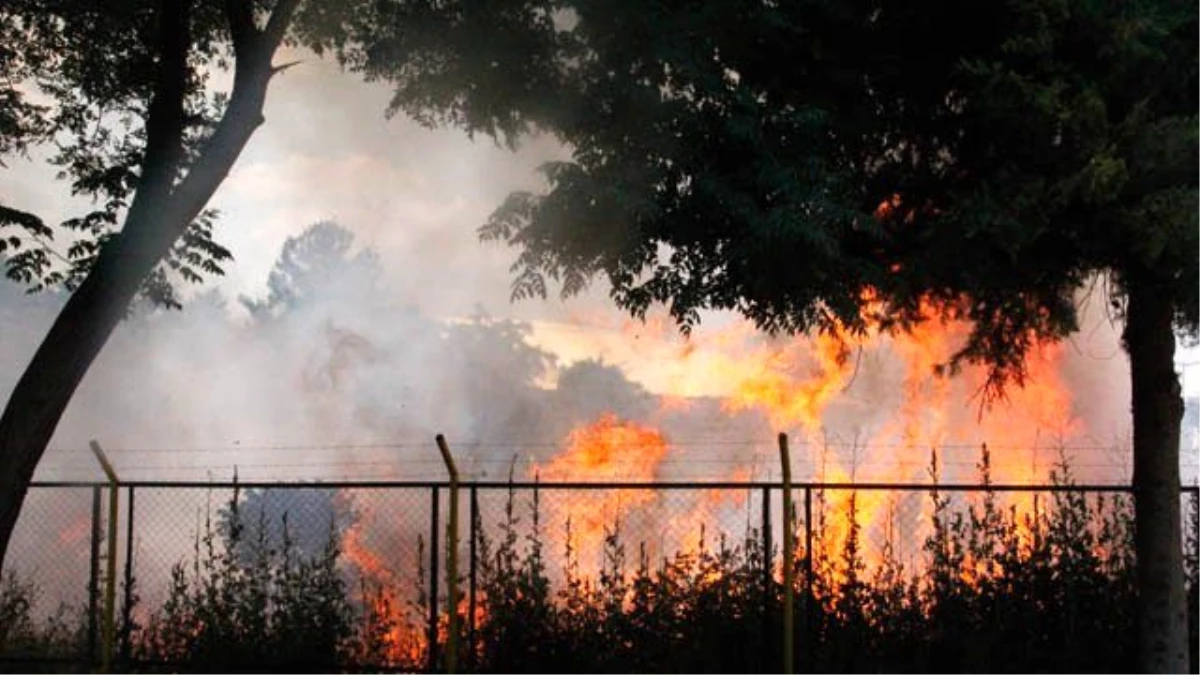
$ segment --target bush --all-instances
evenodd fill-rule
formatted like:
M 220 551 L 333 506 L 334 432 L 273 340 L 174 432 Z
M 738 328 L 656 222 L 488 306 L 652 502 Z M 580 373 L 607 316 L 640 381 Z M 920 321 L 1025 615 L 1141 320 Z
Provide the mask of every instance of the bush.
M 1124 494 L 1096 495 L 1071 490 L 1070 470 L 1063 461 L 1051 477 L 1061 490 L 1024 496 L 1028 509 L 991 489 L 990 458 L 985 448 L 978 464 L 983 489 L 961 504 L 938 487 L 936 454 L 932 461 L 925 534 L 918 560 L 899 559 L 894 510 L 885 520 L 880 550 L 865 554 L 860 495 L 852 494 L 834 511 L 823 493 L 814 493 L 813 551 L 803 551 L 804 531 L 793 521 L 800 547 L 789 562 L 796 573 L 795 668 L 802 671 L 974 672 L 1125 671 L 1136 667 L 1132 507 Z M 748 526 L 735 541 L 700 530 L 697 548 L 652 559 L 644 542 L 631 542 L 617 521 L 605 531 L 602 568 L 593 576 L 581 572 L 576 537 L 568 520 L 561 555 L 547 555 L 538 489 L 523 504 L 511 488 L 501 521 L 491 534 L 476 520 L 479 620 L 472 641 L 460 634 L 458 664 L 480 672 L 687 672 L 776 671 L 781 667 L 780 638 L 782 602 L 778 551 L 765 551 L 762 533 Z M 331 517 L 324 547 L 296 547 L 286 513 L 278 514 L 281 536 L 270 535 L 265 509 L 250 527 L 236 492 L 216 528 L 207 521 L 196 539 L 192 561 L 175 565 L 167 600 L 143 627 L 132 626 L 134 664 L 188 671 L 256 671 L 415 670 L 428 665 L 428 602 L 422 582 L 409 591 L 366 581 L 354 585 L 341 558 L 342 527 L 352 519 Z M 59 649 L 81 635 L 64 627 L 35 630 L 28 610 L 34 590 L 9 576 L 0 592 L 2 648 Z M 1189 501 L 1186 573 L 1195 669 L 1198 504 L 1194 493 Z M 437 632 L 440 652 L 447 648 L 445 609 Z M 426 579 L 424 544 L 417 553 L 417 580 Z
M 796 551 L 796 668 L 815 671 L 1129 671 L 1136 666 L 1131 504 L 1123 495 L 1090 495 L 1073 490 L 1069 469 L 1063 461 L 1051 477 L 1058 490 L 1033 498 L 1033 512 L 1001 507 L 1002 500 L 990 487 L 990 458 L 985 447 L 978 467 L 984 488 L 966 509 L 955 509 L 937 487 L 936 455 L 929 499 L 930 528 L 917 569 L 906 569 L 893 553 L 894 528 L 887 531 L 880 559 L 869 570 L 863 552 L 856 494 L 840 513 L 829 513 L 824 494 L 815 495 L 814 551 Z M 488 613 L 478 633 L 476 662 L 482 671 L 713 672 L 779 670 L 778 631 L 782 589 L 775 574 L 767 587 L 760 533 L 751 529 L 733 546 L 721 538 L 714 549 L 704 546 L 653 565 L 641 544 L 634 569 L 628 570 L 619 524 L 614 523 L 605 542 L 605 566 L 595 580 L 580 577 L 568 530 L 563 589 L 551 594 L 543 560 L 536 490 L 523 554 L 517 549 L 520 536 L 511 493 L 494 552 L 480 529 L 479 549 L 486 552 L 481 568 Z M 837 524 L 840 549 L 833 553 L 818 545 Z M 1195 555 L 1189 555 L 1189 581 L 1195 589 Z
M 19 578 L 15 572 L 9 570 L 0 581 L 0 670 L 13 666 L 20 671 L 36 666 L 41 662 L 56 670 L 62 670 L 72 660 L 81 665 L 86 664 L 87 626 L 86 613 L 83 609 L 64 604 L 59 605 L 55 612 L 39 622 L 34 613 L 40 593 L 37 584 Z
M 236 488 L 218 533 L 207 518 L 204 531 L 197 538 L 191 567 L 181 563 L 174 565 L 169 593 L 164 605 L 134 637 L 134 659 L 186 670 L 241 672 L 246 671 L 329 672 L 339 667 L 352 634 L 353 615 L 339 565 L 340 546 L 338 529 L 331 520 L 328 539 L 322 551 L 310 556 L 300 555 L 290 533 L 286 512 L 282 517 L 282 540 L 277 547 L 270 545 L 265 511 L 261 511 L 255 529 L 248 533 Z

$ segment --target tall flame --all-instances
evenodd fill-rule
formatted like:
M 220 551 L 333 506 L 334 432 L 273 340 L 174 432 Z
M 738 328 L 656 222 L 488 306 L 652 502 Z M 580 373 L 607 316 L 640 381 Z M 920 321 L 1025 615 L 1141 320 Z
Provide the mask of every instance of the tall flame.
M 774 426 L 782 428 L 798 423 L 811 433 L 819 429 L 824 408 L 845 386 L 854 367 L 850 359 L 850 341 L 844 329 L 839 329 L 819 335 L 810 342 L 792 341 L 780 347 L 764 347 L 742 362 L 745 372 L 725 402 L 726 409 L 732 412 L 758 407 L 765 411 Z
M 422 630 L 410 625 L 404 612 L 405 599 L 401 597 L 396 576 L 379 554 L 367 543 L 363 525 L 369 519 L 360 519 L 345 531 L 342 542 L 342 553 L 347 562 L 358 572 L 361 588 L 366 638 L 375 644 L 359 647 L 365 652 L 374 652 L 362 655 L 364 659 L 383 659 L 383 665 L 408 666 L 421 663 L 421 658 L 427 647 L 428 640 Z
M 563 451 L 544 466 L 536 469 L 540 478 L 547 481 L 622 482 L 650 482 L 657 478 L 659 466 L 668 453 L 669 445 L 661 431 L 630 421 L 622 421 L 614 413 L 605 413 L 595 422 L 578 427 L 569 433 Z M 607 530 L 615 527 L 634 511 L 657 500 L 657 492 L 649 489 L 606 489 L 573 495 L 569 503 L 551 504 L 548 509 L 555 525 L 570 521 L 572 542 L 565 541 L 566 534 L 552 528 L 552 538 L 565 546 L 570 543 L 586 570 L 599 563 Z
M 800 431 L 793 467 L 798 476 L 827 482 L 850 483 L 861 481 L 866 467 L 872 481 L 907 483 L 930 481 L 930 454 L 939 455 L 938 480 L 955 482 L 976 480 L 979 448 L 985 442 L 993 448 L 992 477 L 995 482 L 1043 482 L 1054 457 L 1047 446 L 1076 439 L 1085 431 L 1073 412 L 1072 396 L 1062 373 L 1064 348 L 1055 344 L 1036 344 L 1026 361 L 1028 377 L 1023 387 L 1011 387 L 1006 398 L 984 407 L 978 397 L 988 374 L 983 366 L 966 366 L 957 378 L 937 374 L 966 340 L 970 327 L 956 316 L 952 306 L 927 300 L 918 306 L 923 319 L 904 332 L 885 334 L 879 327 L 880 306 L 868 296 L 866 300 L 866 332 L 852 332 L 839 324 L 817 336 L 765 341 L 747 321 L 692 337 L 675 351 L 675 362 L 662 365 L 665 372 L 678 373 L 703 366 L 703 376 L 669 377 L 661 399 L 664 413 L 687 410 L 696 382 L 720 383 L 723 410 L 730 415 L 759 410 L 776 431 Z M 562 453 L 542 469 L 542 477 L 557 480 L 651 480 L 671 449 L 659 431 L 607 415 L 572 432 Z M 900 513 L 885 491 L 843 491 L 823 494 L 825 514 L 820 553 L 832 558 L 851 534 L 850 512 L 863 540 L 881 540 L 898 528 L 908 541 L 919 541 L 930 525 L 929 505 L 922 499 L 924 514 Z M 606 495 L 592 495 L 569 513 L 582 557 L 595 557 L 606 528 L 619 519 L 655 510 L 663 495 L 643 491 L 618 490 Z M 718 518 L 723 499 L 713 491 L 684 507 L 676 496 L 668 508 L 656 509 L 665 527 L 699 532 L 699 524 Z M 671 340 L 672 327 L 660 317 L 636 328 L 621 327 L 626 336 L 657 343 L 654 354 L 663 355 L 661 344 Z M 748 475 L 747 464 L 728 463 L 728 474 L 707 477 L 730 480 Z M 855 431 L 850 442 L 826 434 L 843 432 L 848 416 Z M 1006 502 L 1028 512 L 1031 498 L 1015 496 Z M 749 460 L 774 465 L 773 452 Z

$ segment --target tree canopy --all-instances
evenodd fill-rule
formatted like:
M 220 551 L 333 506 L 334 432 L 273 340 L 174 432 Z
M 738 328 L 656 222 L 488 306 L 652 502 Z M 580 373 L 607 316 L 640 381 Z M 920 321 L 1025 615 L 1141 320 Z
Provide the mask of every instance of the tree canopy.
M 94 264 L 100 248 L 119 228 L 122 217 L 138 187 L 147 140 L 147 119 L 159 72 L 160 18 L 152 5 L 130 2 L 83 3 L 17 1 L 0 8 L 0 83 L 0 97 L 5 103 L 0 124 L 0 150 L 25 153 L 32 148 L 47 153 L 49 163 L 58 167 L 59 177 L 70 181 L 72 194 L 92 199 L 93 209 L 58 223 L 48 223 L 40 216 L 0 203 L 0 227 L 10 230 L 0 246 L 8 276 L 37 288 L 62 285 L 73 291 Z M 201 7 L 190 27 L 196 43 L 186 52 L 189 63 L 180 94 L 183 103 L 182 154 L 193 159 L 200 145 L 209 138 L 219 114 L 221 100 L 205 89 L 212 72 L 229 61 L 229 45 L 219 38 L 219 13 Z M 231 253 L 211 239 L 213 210 L 204 210 L 141 287 L 141 293 L 158 302 L 177 306 L 172 280 L 198 281 L 205 275 L 220 274 Z M 56 244 L 55 233 L 65 233 L 65 248 Z
M 306 228 L 302 234 L 288 239 L 270 273 L 267 282 L 268 294 L 264 299 L 242 298 L 241 303 L 255 317 L 266 317 L 298 307 L 324 292 L 331 296 L 330 286 L 349 288 L 358 295 L 374 287 L 381 272 L 377 252 L 368 248 L 352 254 L 354 236 L 351 231 L 332 221 L 320 221 Z
M 1175 2 L 1118 3 L 1029 0 L 1001 3 L 843 1 L 618 3 L 582 1 L 504 3 L 492 13 L 505 38 L 478 49 L 468 39 L 472 4 L 398 4 L 380 36 L 353 63 L 367 74 L 396 82 L 393 108 L 478 131 L 509 134 L 529 128 L 550 129 L 572 149 L 571 159 L 545 165 L 548 191 L 512 193 L 481 229 L 481 237 L 516 246 L 514 298 L 546 296 L 548 278 L 570 296 L 603 274 L 618 305 L 637 315 L 662 302 L 686 332 L 707 308 L 736 310 L 767 331 L 902 329 L 937 315 L 964 319 L 972 329 L 948 366 L 974 361 L 990 367 L 989 395 L 1024 381 L 1026 353 L 1039 341 L 1060 339 L 1077 327 L 1075 293 L 1098 274 L 1110 282 L 1131 367 L 1142 667 L 1168 671 L 1186 668 L 1186 636 L 1180 570 L 1179 468 L 1180 387 L 1173 363 L 1175 332 L 1196 337 L 1199 317 L 1197 205 L 1197 7 Z
M 415 114 L 442 109 L 439 119 L 493 134 L 537 126 L 557 133 L 574 151 L 570 160 L 544 166 L 550 190 L 512 194 L 480 233 L 518 246 L 514 297 L 545 296 L 548 277 L 570 296 L 597 274 L 606 276 L 617 304 L 640 315 L 654 302 L 664 303 L 686 331 L 706 308 L 738 310 L 766 330 L 790 332 L 864 325 L 864 297 L 883 302 L 875 319 L 898 326 L 923 318 L 929 299 L 970 321 L 975 329 L 959 357 L 993 365 L 997 384 L 1022 375 L 1023 355 L 1035 339 L 1060 337 L 1075 328 L 1074 293 L 1095 273 L 1110 273 L 1120 288 L 1134 275 L 1151 276 L 1173 303 L 1177 327 L 1194 333 L 1197 325 L 1196 132 L 1195 9 L 1167 2 L 1125 9 L 1098 3 L 1025 2 L 979 6 L 937 1 L 899 7 L 856 0 L 836 3 L 526 3 L 493 18 L 505 26 L 526 16 L 519 36 L 495 44 L 497 56 L 471 49 L 461 7 L 440 13 L 420 3 L 410 11 L 426 31 L 409 30 L 410 15 L 385 25 L 399 27 L 354 61 L 370 75 L 397 81 L 393 108 Z
M 73 292 L 95 265 L 102 247 L 124 228 L 136 195 L 161 171 L 168 190 L 215 178 L 219 164 L 232 165 L 233 128 L 248 134 L 262 122 L 261 111 L 248 110 L 271 77 L 296 63 L 271 64 L 280 45 L 323 53 L 336 42 L 344 48 L 370 28 L 371 14 L 362 2 L 301 1 L 259 2 L 254 0 L 157 2 L 150 0 L 13 0 L 0 7 L 0 156 L 37 154 L 57 169 L 58 179 L 69 181 L 71 194 L 89 199 L 94 208 L 57 223 L 13 206 L 0 194 L 0 259 L 8 276 L 37 290 L 61 286 Z M 178 308 L 178 286 L 223 273 L 232 253 L 211 238 L 217 211 L 206 207 L 207 196 L 176 241 L 140 285 L 138 294 L 156 303 Z M 223 73 L 234 72 L 232 88 L 224 84 Z M 345 21 L 357 16 L 354 31 Z

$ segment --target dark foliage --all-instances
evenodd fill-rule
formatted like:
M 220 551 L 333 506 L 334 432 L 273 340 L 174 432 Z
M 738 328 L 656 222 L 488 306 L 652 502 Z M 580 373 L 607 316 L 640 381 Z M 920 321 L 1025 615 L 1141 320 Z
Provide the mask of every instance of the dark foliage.
M 40 619 L 34 614 L 40 589 L 33 583 L 19 579 L 15 573 L 10 571 L 0 581 L 0 671 L 41 670 L 38 666 L 45 663 L 45 670 L 61 670 L 73 660 L 82 662 L 86 654 L 87 641 L 86 628 L 87 624 L 86 613 L 82 608 L 60 604 L 50 616 Z
M 975 672 L 1123 672 L 1137 669 L 1132 513 L 1126 494 L 1074 492 L 1065 462 L 1051 476 L 1060 490 L 1014 494 L 990 490 L 990 458 L 985 448 L 978 468 L 984 489 L 967 499 L 938 489 L 935 455 L 920 554 L 903 561 L 895 500 L 886 511 L 883 532 L 865 533 L 862 495 L 813 494 L 813 551 L 803 550 L 805 525 L 792 518 L 798 545 L 795 555 L 797 668 L 804 671 Z M 477 521 L 479 622 L 470 640 L 463 601 L 459 663 L 479 672 L 770 672 L 779 668 L 782 597 L 777 549 L 768 574 L 761 532 L 748 526 L 738 541 L 700 531 L 696 547 L 654 558 L 644 542 L 633 543 L 617 521 L 605 531 L 600 568 L 589 574 L 579 559 L 578 534 L 567 521 L 562 552 L 548 552 L 539 493 L 534 489 L 527 500 L 511 490 L 501 518 L 491 534 Z M 143 626 L 133 626 L 133 666 L 180 671 L 259 671 L 416 670 L 428 665 L 426 549 L 417 550 L 417 588 L 401 589 L 363 580 L 354 586 L 342 555 L 341 527 L 332 521 L 324 548 L 300 550 L 282 513 L 276 531 L 263 510 L 250 514 L 236 496 L 222 511 L 223 526 L 205 525 L 190 563 L 175 566 L 168 599 Z M 0 655 L 44 658 L 78 653 L 84 620 L 61 613 L 40 627 L 29 612 L 36 589 L 9 576 L 0 593 L 5 631 L 0 637 Z M 1191 495 L 1185 560 L 1191 636 L 1196 636 L 1197 542 L 1200 501 Z M 448 635 L 444 604 L 438 644 L 444 659 Z
M 895 529 L 888 529 L 880 554 L 868 563 L 854 495 L 837 514 L 819 496 L 812 561 L 802 549 L 796 554 L 798 668 L 814 671 L 976 672 L 1124 671 L 1136 668 L 1131 508 L 1126 498 L 1056 490 L 1033 499 L 1029 513 L 988 490 L 964 510 L 934 488 L 930 492 L 932 525 L 918 569 L 908 569 L 894 552 Z M 706 544 L 659 561 L 649 560 L 644 543 L 630 566 L 618 524 L 606 533 L 603 568 L 596 577 L 583 577 L 568 529 L 562 588 L 552 593 L 540 542 L 537 497 L 529 505 L 531 522 L 523 547 L 511 498 L 494 550 L 485 537 L 478 542 L 485 553 L 481 579 L 488 612 L 474 646 L 478 667 L 482 671 L 768 672 L 779 667 L 778 621 L 782 591 L 777 577 L 765 585 L 760 532 L 748 530 L 741 541 Z M 838 525 L 837 549 L 829 552 L 821 542 Z M 1054 479 L 1067 487 L 1071 479 L 1064 466 Z M 985 452 L 980 471 L 987 482 L 990 462 Z M 812 563 L 811 597 L 806 598 L 808 564 Z
M 352 614 L 344 581 L 339 567 L 340 537 L 331 513 L 326 546 L 311 555 L 303 555 L 291 534 L 286 513 L 281 517 L 282 539 L 273 542 L 263 508 L 254 527 L 248 527 L 236 491 L 217 529 L 207 522 L 203 533 L 197 536 L 191 568 L 181 563 L 173 567 L 170 593 L 162 608 L 153 615 L 146 626 L 134 636 L 136 660 L 163 663 L 182 670 L 238 672 L 245 671 L 328 672 L 337 668 L 352 628 Z

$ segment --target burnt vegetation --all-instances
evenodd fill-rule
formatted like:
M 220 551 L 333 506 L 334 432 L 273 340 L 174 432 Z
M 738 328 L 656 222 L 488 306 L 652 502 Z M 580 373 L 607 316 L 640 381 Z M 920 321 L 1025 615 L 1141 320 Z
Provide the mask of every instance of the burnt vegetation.
M 900 556 L 894 505 L 869 553 L 859 508 L 861 493 L 839 502 L 819 490 L 813 493 L 812 553 L 804 550 L 804 524 L 793 518 L 798 543 L 795 558 L 797 668 L 802 671 L 1004 672 L 1131 671 L 1137 666 L 1132 506 L 1125 494 L 1075 491 L 1065 462 L 1052 476 L 1059 490 L 1039 492 L 1021 509 L 991 487 L 987 454 L 979 465 L 981 489 L 966 496 L 931 486 L 925 498 L 926 531 L 914 556 Z M 478 604 L 476 627 L 468 629 L 464 570 L 458 664 L 477 672 L 770 672 L 779 670 L 782 599 L 777 545 L 767 557 L 761 531 L 748 526 L 737 540 L 700 531 L 698 547 L 658 556 L 615 523 L 605 531 L 601 562 L 594 572 L 581 560 L 570 522 L 546 524 L 538 491 L 510 490 L 502 512 L 489 530 L 476 520 Z M 421 670 L 429 668 L 427 554 L 423 541 L 412 564 L 419 584 L 393 588 L 357 577 L 344 556 L 344 523 L 330 517 L 324 546 L 298 546 L 286 515 L 253 512 L 237 496 L 198 532 L 192 557 L 176 564 L 161 608 L 134 607 L 132 623 L 118 627 L 125 644 L 119 669 L 159 671 L 294 671 Z M 85 665 L 87 612 L 65 606 L 43 620 L 34 611 L 38 588 L 9 574 L 0 588 L 0 654 L 6 667 Z M 1188 592 L 1192 672 L 1196 670 L 1198 568 L 1196 531 L 1200 524 L 1200 501 L 1193 492 L 1186 504 L 1185 575 Z M 438 630 L 438 657 L 444 660 L 448 641 L 444 598 Z M 565 527 L 559 551 L 549 551 L 547 527 Z

